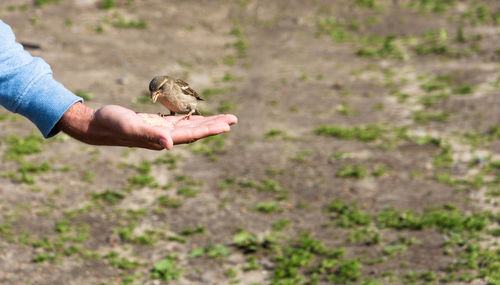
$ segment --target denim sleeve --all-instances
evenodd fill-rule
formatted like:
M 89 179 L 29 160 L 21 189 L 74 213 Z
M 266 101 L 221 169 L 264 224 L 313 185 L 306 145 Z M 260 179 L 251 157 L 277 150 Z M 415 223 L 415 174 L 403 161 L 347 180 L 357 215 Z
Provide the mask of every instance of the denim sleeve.
M 83 99 L 75 95 L 61 84 L 53 79 L 51 67 L 41 58 L 33 57 L 23 49 L 22 45 L 15 42 L 15 36 L 11 28 L 0 19 L 0 104 L 10 111 L 21 114 L 33 122 L 38 128 L 45 138 L 53 136 L 59 132 L 55 125 L 70 106 Z

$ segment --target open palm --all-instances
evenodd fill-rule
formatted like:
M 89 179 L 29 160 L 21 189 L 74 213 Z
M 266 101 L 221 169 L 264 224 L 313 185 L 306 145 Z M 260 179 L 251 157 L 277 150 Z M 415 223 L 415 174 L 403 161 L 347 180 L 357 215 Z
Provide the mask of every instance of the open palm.
M 237 119 L 234 115 L 192 116 L 187 120 L 182 116 L 168 116 L 164 117 L 154 114 L 137 113 L 129 109 L 115 105 L 107 105 L 97 110 L 91 114 L 90 118 L 86 124 L 81 124 L 71 123 L 80 120 L 74 117 L 79 113 L 86 113 L 86 110 L 72 112 L 68 112 L 69 114 L 74 113 L 75 115 L 68 115 L 64 117 L 61 123 L 61 129 L 76 138 L 87 143 L 97 145 L 105 145 L 139 147 L 157 150 L 166 149 L 172 149 L 175 144 L 189 143 L 205 137 L 230 131 L 230 125 L 237 123 Z M 86 108 L 81 104 L 76 104 L 75 109 L 80 108 Z M 79 118 L 86 116 L 82 115 Z

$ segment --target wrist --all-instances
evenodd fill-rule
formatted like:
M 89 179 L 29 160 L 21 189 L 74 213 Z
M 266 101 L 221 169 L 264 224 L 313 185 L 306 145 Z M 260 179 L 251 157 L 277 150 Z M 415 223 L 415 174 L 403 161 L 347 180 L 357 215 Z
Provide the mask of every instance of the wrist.
M 56 126 L 60 130 L 74 138 L 84 142 L 89 142 L 90 137 L 88 135 L 90 124 L 93 120 L 95 111 L 92 109 L 86 106 L 81 102 L 77 102 L 70 107 L 63 115 L 59 121 Z

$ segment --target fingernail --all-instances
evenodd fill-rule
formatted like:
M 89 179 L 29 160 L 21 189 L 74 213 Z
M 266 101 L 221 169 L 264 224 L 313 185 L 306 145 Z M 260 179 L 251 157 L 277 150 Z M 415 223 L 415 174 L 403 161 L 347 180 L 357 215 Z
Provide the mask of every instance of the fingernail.
M 164 148 L 168 148 L 167 141 L 166 139 L 162 138 L 160 138 L 159 141 L 160 145 L 164 147 Z

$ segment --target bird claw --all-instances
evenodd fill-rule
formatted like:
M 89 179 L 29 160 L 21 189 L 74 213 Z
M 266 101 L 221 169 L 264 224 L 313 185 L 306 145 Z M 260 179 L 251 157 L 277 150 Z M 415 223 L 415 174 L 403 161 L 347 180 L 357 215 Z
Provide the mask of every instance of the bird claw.
M 172 116 L 172 114 L 169 114 L 157 113 L 157 115 L 163 118 L 164 117 Z

